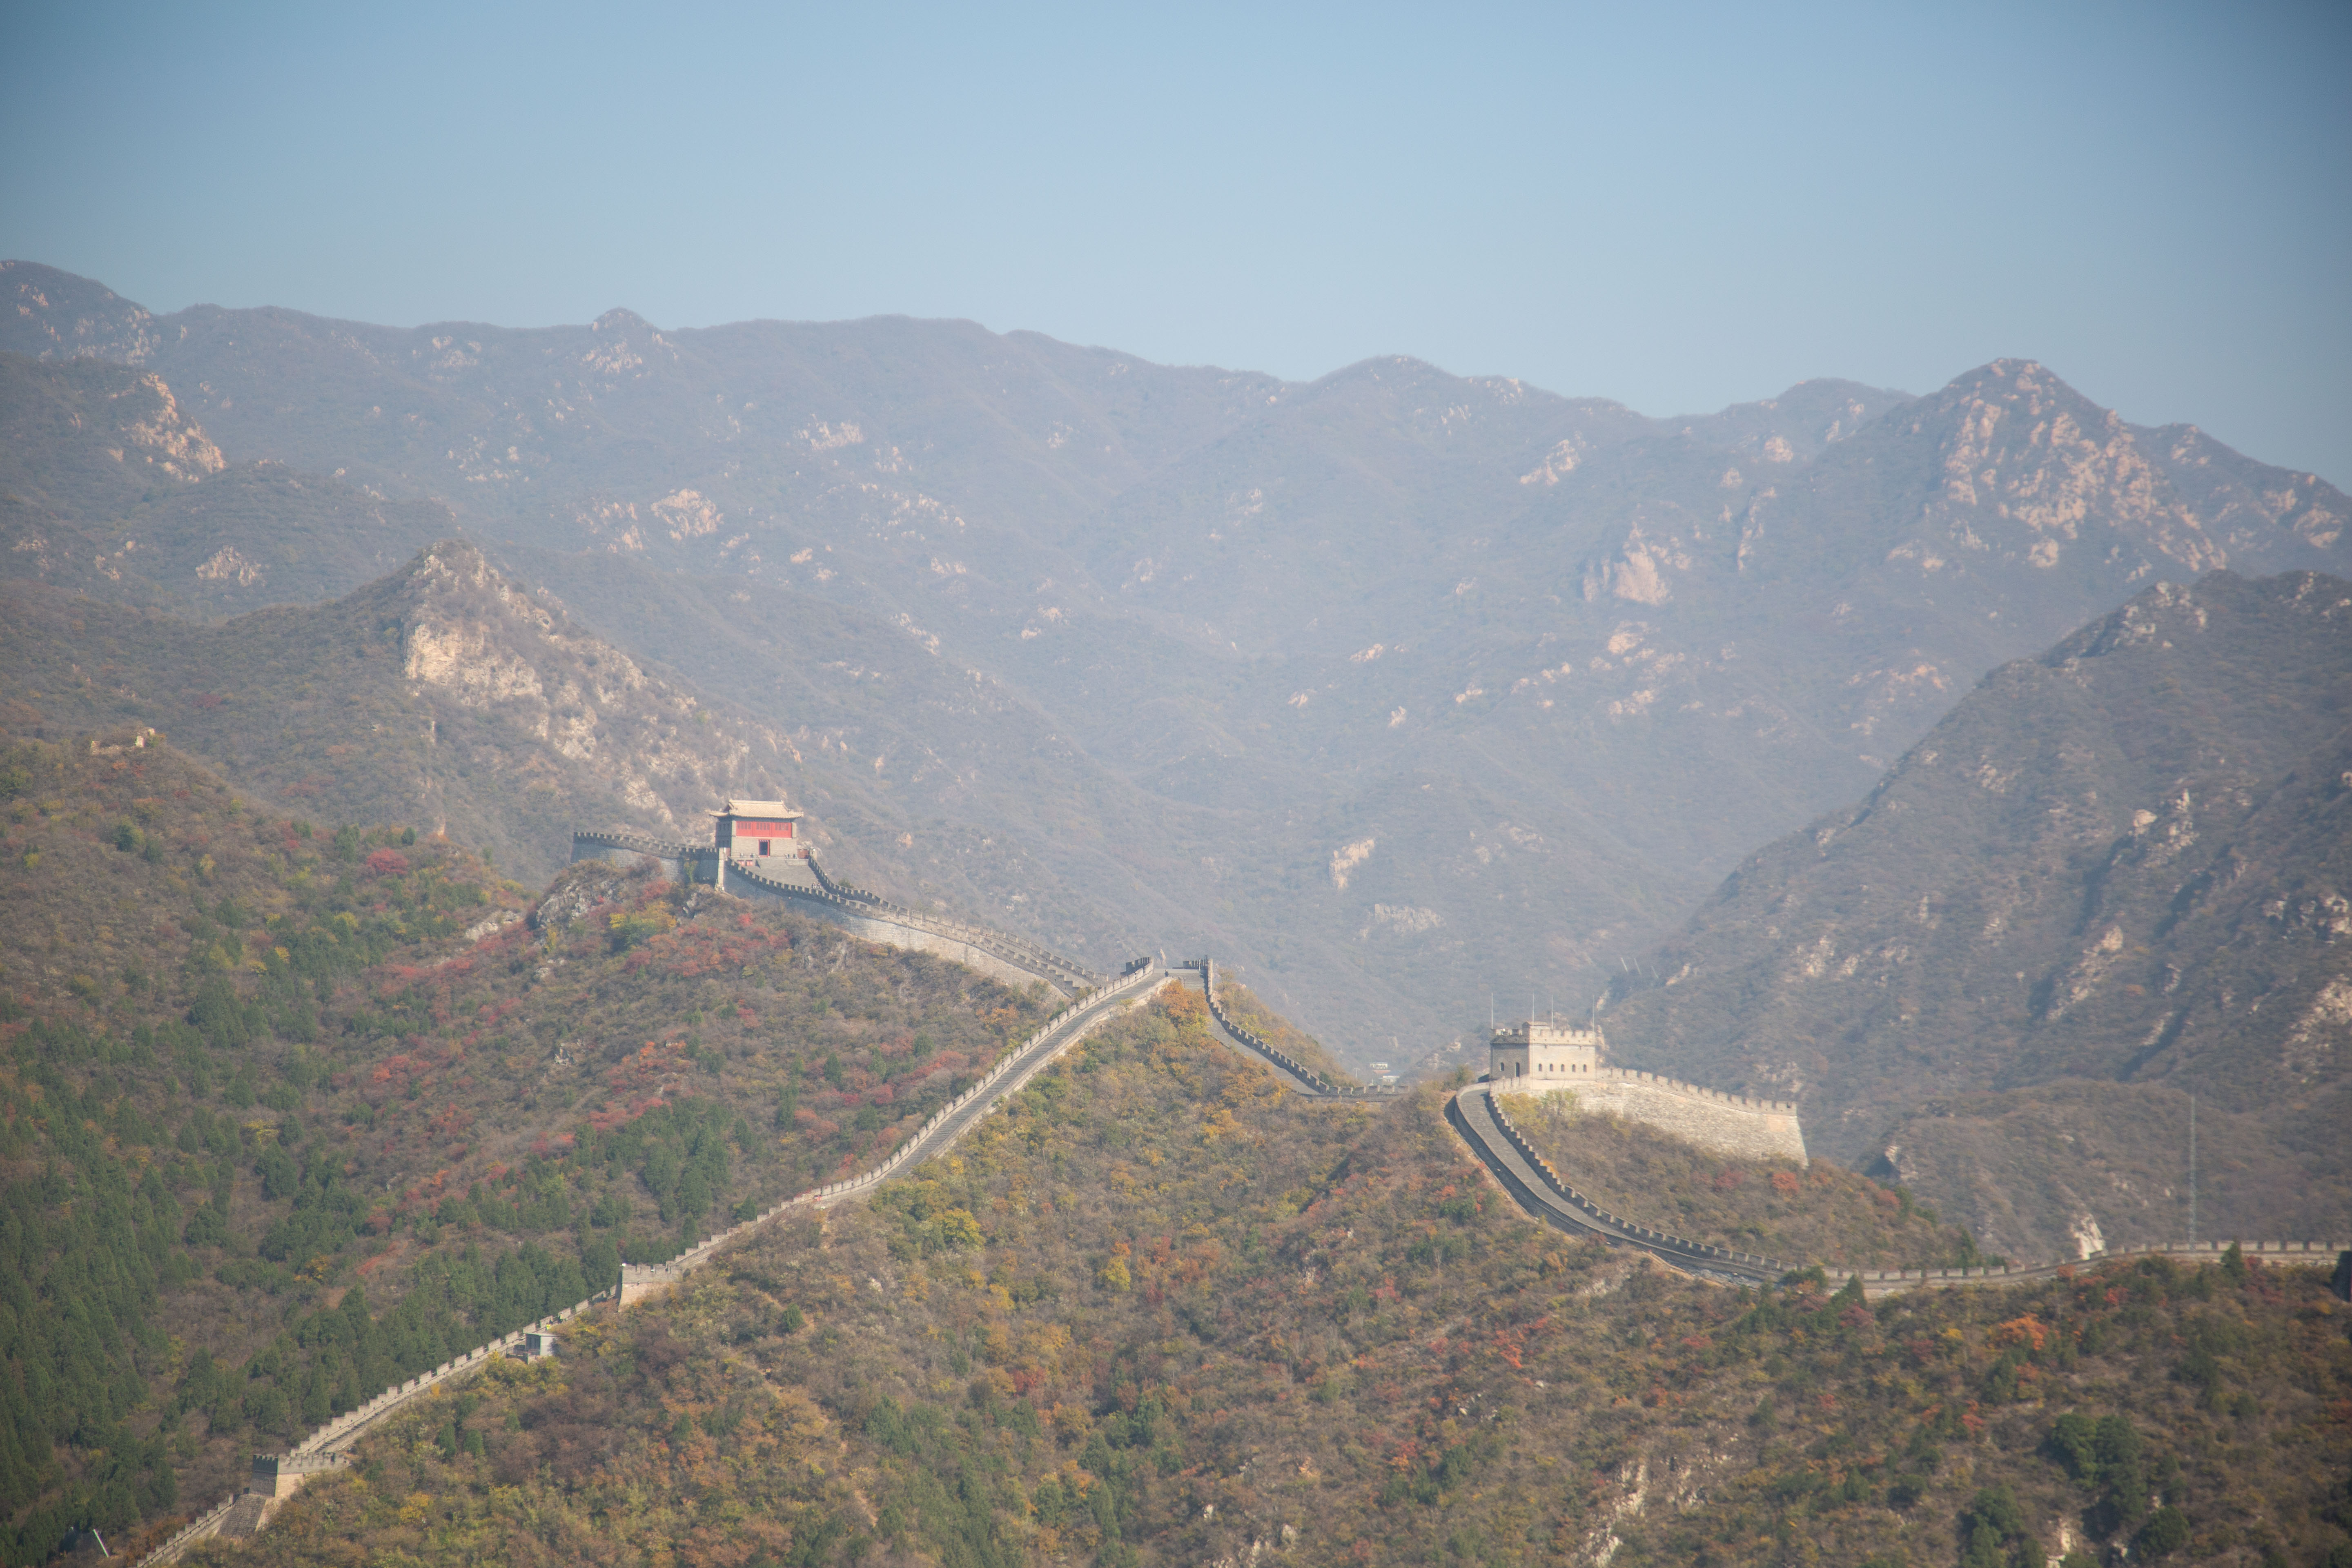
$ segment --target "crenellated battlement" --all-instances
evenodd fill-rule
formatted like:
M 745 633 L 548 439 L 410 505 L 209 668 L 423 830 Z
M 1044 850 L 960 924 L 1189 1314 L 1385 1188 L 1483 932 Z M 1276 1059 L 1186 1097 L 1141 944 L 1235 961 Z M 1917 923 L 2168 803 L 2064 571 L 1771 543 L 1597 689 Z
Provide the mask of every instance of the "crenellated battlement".
M 1795 1102 L 1740 1096 L 1654 1073 L 1610 1065 L 1603 1058 L 1607 1042 L 1599 1026 L 1578 1026 L 1547 1019 L 1531 1019 L 1497 1027 L 1491 1039 L 1487 1079 L 1497 1096 L 1570 1095 L 1578 1107 L 1648 1125 L 1690 1143 L 1742 1158 L 1782 1158 L 1808 1163 Z
M 1739 1109 L 1795 1116 L 1800 1109 L 1795 1101 L 1748 1098 L 1690 1083 L 1662 1075 L 1622 1068 L 1604 1067 L 1595 1075 L 1605 1080 L 1650 1086 L 1674 1093 L 1693 1096 Z
M 1056 994 L 1074 997 L 1097 988 L 1105 979 L 1074 960 L 1013 933 L 915 910 L 828 877 L 812 851 L 803 845 L 791 855 L 738 856 L 726 847 L 661 840 L 626 830 L 578 830 L 572 833 L 572 861 L 622 857 L 652 861 L 672 880 L 709 885 L 744 898 L 784 898 L 866 940 L 931 953 L 1019 987 L 1041 979 Z

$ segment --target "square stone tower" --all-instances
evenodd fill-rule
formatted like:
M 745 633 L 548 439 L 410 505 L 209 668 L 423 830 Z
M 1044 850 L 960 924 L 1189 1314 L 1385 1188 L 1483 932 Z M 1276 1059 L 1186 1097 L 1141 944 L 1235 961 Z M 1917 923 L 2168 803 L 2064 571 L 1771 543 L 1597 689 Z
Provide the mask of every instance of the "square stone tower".
M 1552 1087 L 1572 1088 L 1579 1077 L 1589 1078 L 1600 1069 L 1605 1041 L 1598 1026 L 1580 1027 L 1552 1020 L 1532 1019 L 1497 1028 L 1491 1038 L 1488 1079 L 1499 1085 L 1507 1083 L 1523 1092 L 1541 1092 Z
M 772 859 L 794 859 L 805 858 L 806 846 L 798 841 L 799 826 L 804 814 L 788 807 L 784 802 L 730 799 L 723 807 L 708 813 L 715 819 L 714 843 L 725 859 L 757 864 Z

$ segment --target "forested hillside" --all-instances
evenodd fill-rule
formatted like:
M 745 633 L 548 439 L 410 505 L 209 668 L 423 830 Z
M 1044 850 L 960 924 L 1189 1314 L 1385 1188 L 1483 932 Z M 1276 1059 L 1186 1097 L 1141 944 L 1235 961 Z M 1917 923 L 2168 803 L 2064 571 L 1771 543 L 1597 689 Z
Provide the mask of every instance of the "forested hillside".
M 1997 1250 L 2031 1258 L 2189 1236 L 2189 1096 L 2199 1098 L 2202 1234 L 2331 1238 L 2352 1234 L 2352 1171 L 2340 1132 L 2352 1112 L 2352 582 L 2309 573 L 2252 582 L 2219 573 L 2187 589 L 2159 584 L 2045 653 L 1992 674 L 1862 800 L 1757 854 L 1644 968 L 1614 983 L 1604 1021 L 1621 1058 L 1706 1083 L 1799 1097 L 1810 1148 L 1857 1165 L 1882 1159 Z
M 354 1473 L 314 1483 L 252 1547 L 205 1549 L 210 1562 L 829 1563 L 2086 1563 L 2126 1543 L 2135 1559 L 2335 1563 L 2352 1553 L 2342 1483 L 2352 1371 L 2344 1310 L 2314 1271 L 2112 1266 L 2035 1289 L 1939 1292 L 1867 1304 L 1801 1277 L 1762 1294 L 1708 1287 L 1522 1220 L 1446 1131 L 1433 1089 L 1381 1110 L 1303 1101 L 1207 1036 L 1198 997 L 1168 988 L 1160 1005 L 1090 1039 L 943 1159 L 864 1199 L 775 1227 L 663 1300 L 571 1331 L 556 1364 L 493 1373 L 362 1444 Z
M 789 914 L 584 863 L 536 901 L 477 851 L 412 829 L 314 821 L 258 811 L 209 771 L 143 730 L 0 743 L 0 1168 L 6 1174 L 0 1224 L 0 1522 L 6 1562 L 38 1563 L 73 1522 L 136 1539 L 188 1499 L 213 1500 L 241 1478 L 250 1458 L 401 1379 L 611 1282 L 621 1259 L 661 1260 L 739 1214 L 878 1157 L 1034 1026 L 1041 1002 L 920 955 L 878 952 Z

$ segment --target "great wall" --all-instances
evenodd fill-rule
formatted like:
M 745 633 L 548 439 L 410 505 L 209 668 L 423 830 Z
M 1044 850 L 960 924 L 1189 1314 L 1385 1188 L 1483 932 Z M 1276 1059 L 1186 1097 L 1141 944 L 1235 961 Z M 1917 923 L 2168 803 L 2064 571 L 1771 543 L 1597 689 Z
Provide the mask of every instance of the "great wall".
M 715 847 L 665 841 L 621 831 L 574 831 L 572 859 L 611 859 L 615 854 L 654 862 L 677 881 L 709 884 L 721 890 L 790 900 L 864 939 L 928 952 L 1019 986 L 1041 980 L 1058 994 L 1076 995 L 1098 985 L 1102 977 L 1069 959 L 1024 938 L 909 909 L 868 891 L 832 880 L 811 854 L 758 863 L 730 860 Z
M 574 860 L 621 852 L 673 867 L 677 877 L 797 901 L 862 939 L 932 953 L 1018 984 L 1044 982 L 1069 1004 L 869 1171 L 787 1198 L 659 1265 L 624 1265 L 614 1286 L 394 1386 L 314 1430 L 284 1455 L 256 1454 L 250 1485 L 199 1516 L 139 1561 L 162 1568 L 207 1537 L 250 1537 L 307 1481 L 345 1467 L 352 1446 L 395 1412 L 500 1358 L 531 1359 L 558 1352 L 557 1329 L 603 1302 L 619 1310 L 675 1288 L 719 1252 L 790 1212 L 822 1208 L 877 1186 L 906 1165 L 940 1153 L 1092 1030 L 1186 973 L 1198 976 L 1213 1034 L 1263 1064 L 1295 1093 L 1319 1100 L 1387 1103 L 1410 1091 L 1400 1088 L 1339 1086 L 1233 1019 L 1218 998 L 1215 962 L 1206 956 L 1166 967 L 1141 958 L 1116 977 L 1106 977 L 1022 937 L 929 915 L 832 881 L 805 856 L 806 883 L 728 862 L 713 850 L 624 833 L 574 833 Z M 1566 1183 L 1508 1119 L 1496 1084 L 1482 1080 L 1449 1092 L 1444 1108 L 1447 1123 L 1523 1213 L 1559 1230 L 1639 1252 L 1694 1279 L 1722 1284 L 1768 1287 L 1808 1268 L 1676 1237 L 1611 1214 Z M 1979 1288 L 2058 1278 L 2113 1261 L 2153 1256 L 2187 1265 L 2218 1264 L 2232 1250 L 2278 1265 L 2332 1268 L 2337 1294 L 2352 1293 L 2352 1243 L 2215 1242 L 2128 1248 L 2037 1265 L 1915 1270 L 1822 1269 L 1824 1280 L 1841 1286 L 1858 1279 L 1866 1299 L 1937 1287 Z M 1706 1116 L 1688 1123 L 1706 1142 L 1732 1152 L 1759 1140 L 1759 1159 L 1789 1156 L 1779 1130 L 1754 1131 L 1784 1117 L 1793 1130 L 1797 1107 L 1787 1102 L 1755 1101 L 1629 1069 L 1596 1068 L 1574 1087 L 1603 1110 L 1630 1102 L 1626 1090 L 1649 1090 L 1674 1102 L 1666 1116 Z
M 140 1561 L 157 1565 L 176 1563 L 193 1542 L 213 1536 L 247 1537 L 264 1527 L 279 1504 L 312 1478 L 340 1468 L 352 1443 L 395 1411 L 500 1357 L 553 1352 L 552 1331 L 603 1301 L 623 1309 L 675 1287 L 711 1257 L 788 1212 L 823 1207 L 877 1185 L 908 1163 L 945 1152 L 977 1121 L 1098 1026 L 1168 982 L 1169 974 L 1146 960 L 1070 1003 L 869 1171 L 791 1197 L 699 1243 L 664 1265 L 623 1265 L 616 1285 L 390 1388 L 314 1430 L 284 1455 L 255 1455 L 251 1485 L 200 1516 Z
M 1578 1112 L 1596 1112 L 1645 1124 L 1695 1145 L 1744 1160 L 1785 1159 L 1802 1167 L 1809 1163 L 1799 1121 L 1797 1106 L 1792 1102 L 1743 1097 L 1638 1069 L 1601 1067 L 1571 1086 Z

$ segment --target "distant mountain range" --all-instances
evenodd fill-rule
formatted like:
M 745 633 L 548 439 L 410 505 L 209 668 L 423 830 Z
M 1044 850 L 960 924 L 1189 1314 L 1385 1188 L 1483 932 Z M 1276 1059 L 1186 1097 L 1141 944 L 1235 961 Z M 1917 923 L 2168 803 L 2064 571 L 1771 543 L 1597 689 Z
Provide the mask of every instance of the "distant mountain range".
M 520 759 L 490 770 L 477 832 L 526 876 L 552 867 L 575 814 L 653 826 L 750 761 L 824 817 L 845 864 L 915 900 L 942 900 L 1105 963 L 1139 945 L 1214 949 L 1349 1058 L 1421 1057 L 1483 1026 L 1488 995 L 1581 1005 L 1754 848 L 1860 795 L 1990 668 L 2040 651 L 2153 584 L 2210 572 L 2352 571 L 2351 501 L 2320 479 L 2259 465 L 2186 427 L 2132 427 L 2027 361 L 1996 361 L 1925 398 L 1830 381 L 1703 417 L 1668 419 L 1402 360 L 1370 361 L 1307 385 L 908 319 L 664 331 L 617 310 L 583 327 L 382 329 L 272 310 L 150 313 L 84 279 L 17 262 L 0 267 L 0 429 L 8 570 L 47 585 L 198 619 L 355 593 L 436 538 L 464 535 L 487 555 L 483 605 L 537 605 L 711 717 L 694 764 L 573 774 L 534 813 L 509 798 Z M 200 721 L 173 717 L 178 676 L 136 699 L 201 750 Z M 61 631 L 45 657 L 90 676 L 107 655 Z M 253 689 L 213 694 L 277 703 L 294 680 L 245 663 Z M 64 721 L 59 677 L 16 699 Z M 253 766 L 275 744 L 257 724 L 226 764 Z M 373 772 L 364 747 L 337 758 L 362 801 Z M 352 644 L 332 618 L 304 623 L 318 649 Z M 467 811 L 438 773 L 433 811 Z

